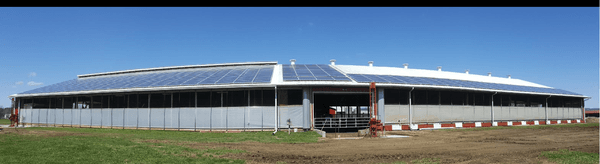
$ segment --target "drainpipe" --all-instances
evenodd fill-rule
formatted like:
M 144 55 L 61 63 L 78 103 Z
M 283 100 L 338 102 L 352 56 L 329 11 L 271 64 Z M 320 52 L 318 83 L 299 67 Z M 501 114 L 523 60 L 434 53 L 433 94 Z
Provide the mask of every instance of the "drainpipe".
M 545 120 L 547 125 L 549 123 L 548 118 L 548 110 L 547 112 L 548 104 L 547 99 L 551 97 L 551 95 L 545 99 Z
M 412 102 L 411 103 L 412 99 L 411 93 L 414 89 L 414 87 L 412 87 L 412 88 L 409 92 L 409 102 L 408 100 L 409 106 L 409 129 L 413 130 L 412 129 L 412 119 L 413 115 Z
M 277 111 L 278 107 L 278 101 L 277 101 L 278 99 L 277 94 L 278 96 L 277 86 L 275 86 L 275 131 L 273 132 L 273 136 L 278 130 L 278 109 Z
M 493 98 L 495 94 L 496 96 L 497 92 L 495 92 L 491 97 L 491 119 L 492 125 L 494 125 L 495 119 L 494 111 L 494 107 L 492 106 L 494 106 L 494 102 Z M 497 127 L 497 124 L 496 125 Z

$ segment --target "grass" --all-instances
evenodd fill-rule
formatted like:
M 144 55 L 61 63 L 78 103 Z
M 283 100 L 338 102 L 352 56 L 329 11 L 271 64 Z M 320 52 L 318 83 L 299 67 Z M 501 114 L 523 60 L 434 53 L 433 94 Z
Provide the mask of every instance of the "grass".
M 440 163 L 440 159 L 438 158 L 425 158 L 421 159 L 413 160 L 412 159 L 411 164 L 438 164 Z M 391 164 L 407 164 L 407 162 L 399 161 L 395 162 Z
M 320 136 L 315 132 L 309 132 L 293 133 L 289 135 L 285 132 L 278 132 L 274 137 L 270 131 L 260 132 L 223 133 L 204 133 L 184 131 L 143 130 L 117 129 L 80 128 L 55 128 L 34 127 L 26 129 L 33 130 L 45 130 L 82 133 L 101 134 L 122 135 L 135 138 L 147 140 L 166 140 L 179 141 L 202 142 L 214 142 L 218 143 L 233 142 L 238 142 L 253 141 L 265 143 L 313 143 L 317 142 Z
M 202 133 L 171 131 L 158 131 L 111 129 L 58 128 L 26 128 L 19 131 L 31 131 L 31 133 L 21 134 L 12 133 L 0 135 L 0 162 L 5 163 L 242 163 L 246 161 L 217 158 L 221 155 L 231 153 L 241 153 L 245 151 L 223 148 L 203 148 L 197 149 L 187 147 L 179 143 L 198 142 L 242 142 L 249 141 L 269 143 L 294 143 L 317 142 L 319 135 L 314 132 L 294 133 L 290 135 L 281 132 L 274 136 L 269 132 L 216 133 Z M 43 135 L 37 135 L 39 131 L 55 131 L 60 133 L 42 133 Z M 163 140 L 169 142 L 143 142 L 150 141 Z M 47 135 L 49 134 L 61 134 L 59 135 Z
M 543 156 L 547 157 L 550 161 L 559 163 L 564 164 L 569 164 L 573 163 L 582 164 L 597 164 L 599 161 L 599 154 L 574 151 L 571 151 L 564 149 L 557 151 L 552 151 L 542 152 L 541 156 Z
M 11 120 L 5 119 L 0 119 L 0 125 L 10 125 L 11 122 L 9 121 Z
M 509 129 L 535 129 L 554 128 L 558 128 L 579 127 L 596 127 L 600 126 L 600 124 L 596 123 L 579 123 L 577 124 L 568 124 L 548 125 L 538 125 L 518 126 L 503 126 L 489 127 L 471 128 L 451 129 L 439 129 L 442 131 L 457 131 L 455 130 L 462 131 L 483 131 L 488 130 Z

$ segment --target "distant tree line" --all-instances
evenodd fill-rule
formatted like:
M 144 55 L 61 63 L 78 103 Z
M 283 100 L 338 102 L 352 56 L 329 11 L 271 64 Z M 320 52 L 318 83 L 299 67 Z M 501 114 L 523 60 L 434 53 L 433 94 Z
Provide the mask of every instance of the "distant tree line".
M 7 108 L 0 108 L 0 119 L 8 119 L 8 117 L 9 117 L 11 113 L 11 108 L 9 107 L 5 107 Z

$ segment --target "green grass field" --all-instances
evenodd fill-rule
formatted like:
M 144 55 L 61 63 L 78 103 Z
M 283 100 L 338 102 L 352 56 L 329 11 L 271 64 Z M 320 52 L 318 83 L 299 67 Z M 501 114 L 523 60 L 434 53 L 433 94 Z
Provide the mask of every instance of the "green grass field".
M 39 133 L 28 133 L 24 135 L 12 133 L 0 135 L 0 162 L 5 163 L 242 163 L 246 161 L 217 158 L 217 156 L 229 153 L 241 153 L 245 151 L 222 148 L 213 148 L 195 149 L 183 146 L 178 143 L 197 142 L 215 142 L 219 143 L 230 142 L 246 142 L 244 141 L 271 143 L 298 143 L 317 142 L 319 135 L 315 132 L 294 133 L 290 135 L 281 131 L 274 136 L 269 132 L 216 133 L 200 133 L 177 131 L 158 131 L 138 130 L 104 129 L 62 128 L 26 128 L 19 131 L 54 131 L 62 135 L 35 135 Z M 170 142 L 145 142 L 143 141 L 161 140 Z
M 596 164 L 599 162 L 599 158 L 600 158 L 599 154 L 574 151 L 571 151 L 564 149 L 563 150 L 555 151 L 542 152 L 541 156 L 545 156 L 550 160 L 548 161 L 556 162 L 562 164 Z
M 0 119 L 0 125 L 10 125 L 10 120 L 6 119 Z

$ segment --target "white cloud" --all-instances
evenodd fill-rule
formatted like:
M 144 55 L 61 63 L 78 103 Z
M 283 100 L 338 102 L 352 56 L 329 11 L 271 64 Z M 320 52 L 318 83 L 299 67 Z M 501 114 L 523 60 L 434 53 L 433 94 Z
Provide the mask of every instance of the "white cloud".
M 27 83 L 27 85 L 31 86 L 44 85 L 42 84 L 44 83 L 31 81 Z
M 37 73 L 35 72 L 31 72 L 29 75 L 29 77 L 33 77 L 37 76 Z
M 19 81 L 14 84 L 19 85 L 21 85 L 25 83 L 23 81 Z

